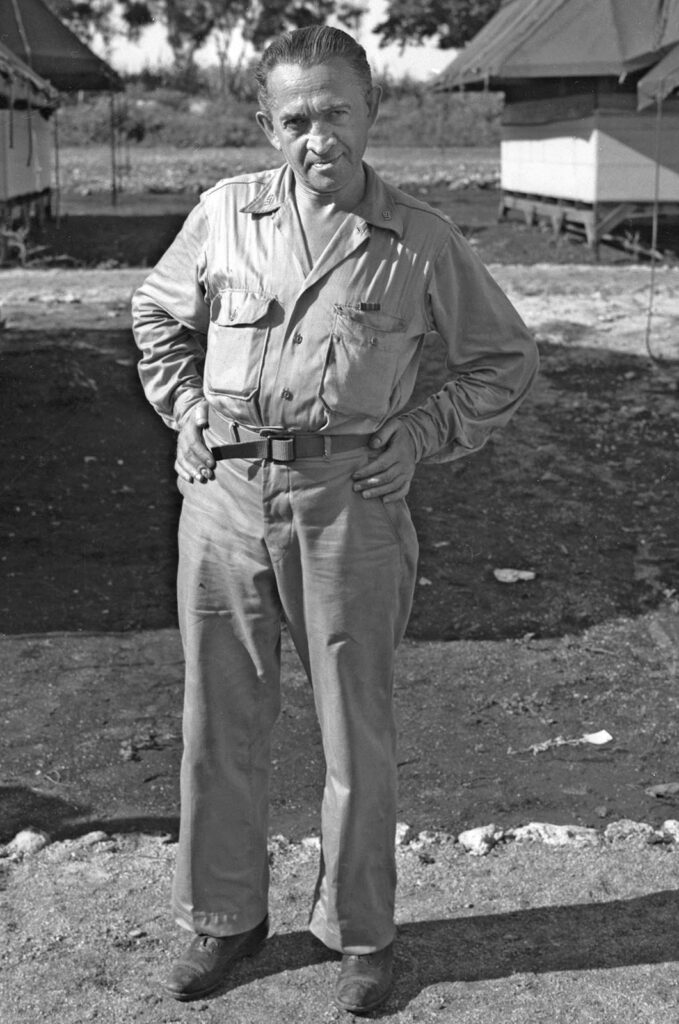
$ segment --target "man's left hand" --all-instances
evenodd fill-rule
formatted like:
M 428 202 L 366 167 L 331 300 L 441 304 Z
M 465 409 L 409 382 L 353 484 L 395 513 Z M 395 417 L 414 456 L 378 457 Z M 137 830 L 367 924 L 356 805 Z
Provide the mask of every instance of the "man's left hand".
M 408 493 L 416 465 L 415 450 L 414 444 L 406 427 L 397 419 L 392 419 L 383 425 L 371 438 L 368 446 L 374 451 L 380 451 L 379 455 L 353 474 L 354 490 L 366 498 L 381 498 L 386 502 L 397 501 Z

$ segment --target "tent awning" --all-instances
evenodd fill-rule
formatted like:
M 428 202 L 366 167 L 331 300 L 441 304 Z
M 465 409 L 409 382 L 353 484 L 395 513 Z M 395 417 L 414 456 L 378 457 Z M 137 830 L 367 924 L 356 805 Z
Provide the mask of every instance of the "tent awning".
M 49 83 L 38 75 L 10 50 L 0 42 L 0 107 L 9 107 L 30 106 L 41 109 L 54 110 L 59 104 L 58 93 Z
M 0 0 L 0 41 L 41 77 L 46 79 L 58 90 L 64 92 L 110 90 L 122 90 L 123 84 L 116 72 L 85 45 L 39 0 Z
M 657 64 L 637 82 L 637 109 L 641 110 L 664 99 L 679 86 L 679 45 L 677 45 Z
M 622 76 L 647 69 L 679 41 L 679 0 L 577 0 L 505 0 L 497 13 L 458 55 L 433 83 L 434 91 L 441 91 L 482 84 L 500 88 L 517 79 L 546 78 Z

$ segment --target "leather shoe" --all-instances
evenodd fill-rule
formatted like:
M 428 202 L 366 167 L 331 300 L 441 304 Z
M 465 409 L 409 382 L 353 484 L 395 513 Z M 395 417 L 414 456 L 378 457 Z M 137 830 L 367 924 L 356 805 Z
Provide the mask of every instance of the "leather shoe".
M 232 966 L 240 959 L 254 955 L 267 938 L 269 922 L 267 916 L 258 926 L 244 933 L 221 937 L 217 937 L 201 934 L 196 935 L 182 956 L 173 966 L 168 979 L 163 986 L 166 992 L 174 998 L 181 1001 L 188 1001 L 202 998 L 219 986 Z
M 343 954 L 334 1002 L 340 1009 L 357 1014 L 367 1013 L 374 1009 L 386 999 L 392 987 L 393 975 L 393 943 L 374 953 L 359 955 Z

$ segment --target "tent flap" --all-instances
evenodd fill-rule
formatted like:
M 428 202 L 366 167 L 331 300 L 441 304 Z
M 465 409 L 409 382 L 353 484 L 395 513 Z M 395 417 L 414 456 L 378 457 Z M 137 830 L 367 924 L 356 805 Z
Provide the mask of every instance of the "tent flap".
M 38 109 L 54 110 L 59 104 L 57 91 L 45 80 L 39 76 L 9 49 L 0 42 L 0 106 L 10 106 L 29 105 Z
M 516 79 L 621 76 L 647 69 L 679 42 L 679 0 L 661 0 L 653 3 L 634 0 L 506 0 L 496 14 L 456 57 L 434 82 L 433 89 L 440 91 L 483 83 L 498 88 Z
M 637 85 L 638 109 L 641 110 L 656 102 L 662 101 L 679 86 L 679 45 L 677 45 L 657 64 L 639 80 Z
M 12 0 L 0 0 L 0 42 L 15 54 L 36 73 L 62 92 L 109 90 L 121 90 L 124 84 L 114 70 L 96 55 L 69 30 L 40 0 L 21 0 L 19 5 Z

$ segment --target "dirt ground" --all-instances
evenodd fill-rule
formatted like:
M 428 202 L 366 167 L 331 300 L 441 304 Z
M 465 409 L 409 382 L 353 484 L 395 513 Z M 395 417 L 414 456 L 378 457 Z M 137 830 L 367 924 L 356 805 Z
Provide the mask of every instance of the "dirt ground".
M 419 581 L 408 635 L 401 790 L 404 810 L 422 826 L 460 828 L 494 817 L 507 824 L 532 818 L 589 823 L 614 814 L 653 819 L 672 813 L 645 795 L 644 786 L 674 780 L 677 727 L 675 698 L 679 540 L 675 519 L 678 472 L 679 273 L 671 262 L 657 269 L 651 349 L 662 362 L 650 360 L 644 341 L 651 271 L 610 246 L 597 266 L 583 243 L 513 222 L 497 225 L 493 190 L 475 189 L 454 193 L 438 189 L 429 196 L 462 224 L 510 295 L 539 339 L 542 361 L 540 383 L 511 426 L 476 457 L 453 466 L 418 468 L 410 501 L 421 544 Z M 120 208 L 110 224 L 81 205 L 64 219 L 55 255 L 76 254 L 86 268 L 4 269 L 2 279 L 3 436 L 1 629 L 12 644 L 15 722 L 3 768 L 2 839 L 26 823 L 63 833 L 105 819 L 176 821 L 181 667 L 178 653 L 157 715 L 147 686 L 124 687 L 115 655 L 93 655 L 98 685 L 75 689 L 79 699 L 58 701 L 49 714 L 35 713 L 45 666 L 31 635 L 56 633 L 128 635 L 174 628 L 175 533 L 179 504 L 173 476 L 173 437 L 146 405 L 137 383 L 128 300 L 144 269 L 175 231 L 174 214 L 157 218 Z M 301 682 L 284 724 L 299 755 L 279 761 L 274 806 L 275 827 L 297 837 L 314 828 L 321 763 L 308 696 Z M 573 738 L 593 728 L 608 728 L 617 745 L 596 751 L 566 746 L 539 756 L 507 754 L 556 737 Z M 434 346 L 426 353 L 415 399 L 435 389 L 445 369 Z M 117 224 L 125 269 L 96 268 L 102 241 Z M 466 641 L 447 648 L 448 671 L 425 664 L 425 641 Z M 510 584 L 497 581 L 495 569 L 517 569 L 536 577 Z M 125 759 L 119 749 L 124 739 L 145 753 Z M 113 691 L 125 693 L 124 707 L 111 714 Z M 143 719 L 146 739 L 126 723 Z
M 679 909 L 679 855 L 673 846 L 639 844 L 629 840 L 580 849 L 509 843 L 484 858 L 469 857 L 447 839 L 398 849 L 399 892 L 395 990 L 373 1018 L 397 1024 L 669 1024 L 679 1016 L 677 913 Z M 163 836 L 133 835 L 57 843 L 12 869 L 0 919 L 4 955 L 0 991 L 5 1024 L 176 1024 L 197 1019 L 202 1024 L 338 1024 L 355 1020 L 331 1005 L 338 957 L 311 940 L 305 924 L 319 856 L 313 846 L 274 844 L 272 851 L 271 937 L 258 956 L 239 965 L 218 992 L 196 1003 L 181 1005 L 162 995 L 159 983 L 186 940 L 169 926 L 166 906 L 175 848 Z
M 334 1021 L 341 1016 L 329 1006 L 336 962 L 310 943 L 303 929 L 318 856 L 313 844 L 287 845 L 317 832 L 323 757 L 307 686 L 289 641 L 284 644 L 284 709 L 274 739 L 271 830 L 286 837 L 273 856 L 272 939 L 261 956 L 239 968 L 225 991 L 188 1009 L 160 999 L 156 983 L 179 944 L 168 919 L 167 897 L 177 825 L 182 663 L 174 612 L 175 536 L 178 502 L 172 474 L 173 437 L 146 407 L 138 386 L 129 321 L 129 295 L 180 225 L 185 199 L 131 200 L 109 216 L 89 196 L 41 238 L 50 248 L 45 266 L 0 270 L 0 332 L 3 484 L 0 504 L 3 580 L 0 594 L 3 754 L 0 778 L 0 843 L 31 824 L 62 840 L 6 873 L 0 920 L 4 949 L 0 995 L 9 1024 L 41 1021 L 170 1024 L 198 1011 L 204 1021 Z M 671 257 L 657 271 L 649 357 L 645 339 L 650 270 L 618 247 L 602 247 L 599 263 L 578 239 L 495 219 L 496 197 L 489 188 L 426 193 L 461 224 L 538 337 L 543 364 L 539 385 L 507 431 L 475 458 L 453 467 L 419 467 L 410 500 L 422 547 L 415 607 L 398 667 L 400 818 L 414 827 L 452 833 L 492 821 L 501 829 L 537 820 L 598 827 L 626 818 L 655 824 L 679 817 L 677 678 L 679 647 L 677 492 L 679 274 Z M 400 850 L 398 983 L 380 1017 L 399 1022 L 663 1024 L 677 1016 L 676 847 L 623 844 L 557 851 L 511 844 L 477 860 L 446 840 Z M 434 347 L 425 358 L 415 400 L 435 387 L 444 369 Z M 497 569 L 518 569 L 535 577 L 503 584 Z M 602 729 L 612 738 L 599 747 L 582 738 Z

